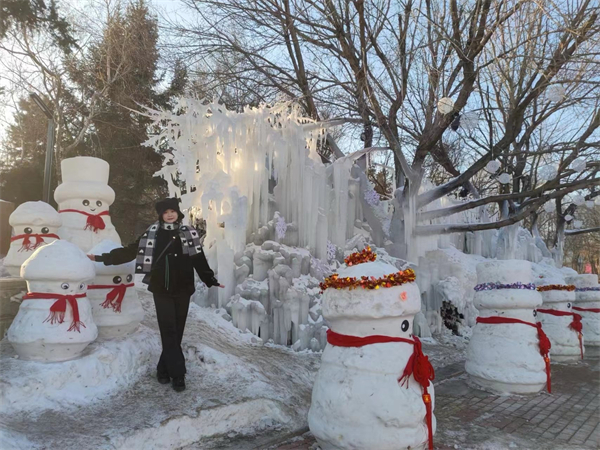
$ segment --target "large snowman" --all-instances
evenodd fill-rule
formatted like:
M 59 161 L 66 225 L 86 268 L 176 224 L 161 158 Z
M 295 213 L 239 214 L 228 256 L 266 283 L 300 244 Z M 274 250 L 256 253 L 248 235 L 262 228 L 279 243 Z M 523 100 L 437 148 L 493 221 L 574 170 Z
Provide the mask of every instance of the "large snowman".
M 581 274 L 567 278 L 567 282 L 576 286 L 576 300 L 573 310 L 582 316 L 583 332 L 586 347 L 594 347 L 596 350 L 600 345 L 600 286 L 598 282 L 598 275 L 594 274 Z
M 13 230 L 10 247 L 4 261 L 4 265 L 12 276 L 20 277 L 20 270 L 21 266 L 33 253 L 38 248 L 44 245 L 59 239 L 57 232 L 62 223 L 60 215 L 53 207 L 46 203 L 41 201 L 26 202 L 18 206 L 9 217 L 9 222 Z
M 581 360 L 584 354 L 581 315 L 572 310 L 576 298 L 575 285 L 567 285 L 563 283 L 538 286 L 537 290 L 542 294 L 543 302 L 542 308 L 537 309 L 537 317 L 542 324 L 544 330 L 551 342 L 551 355 L 553 360 L 559 362 L 571 362 Z
M 472 381 L 487 390 L 500 393 L 536 393 L 542 390 L 549 380 L 550 367 L 548 354 L 550 343 L 537 321 L 536 309 L 542 304 L 542 297 L 531 282 L 532 278 L 531 263 L 523 260 L 484 261 L 476 266 L 478 282 L 473 303 L 480 313 L 469 344 L 465 368 Z
M 360 449 L 394 450 L 432 447 L 432 438 L 436 425 L 433 409 L 433 369 L 421 350 L 421 343 L 413 334 L 413 320 L 421 305 L 419 289 L 414 282 L 415 276 L 411 269 L 399 273 L 397 267 L 374 259 L 368 248 L 361 253 L 352 255 L 347 260 L 348 266 L 323 283 L 323 316 L 329 322 L 328 343 L 323 353 L 322 362 L 312 392 L 312 403 L 308 417 L 309 427 L 323 450 Z
M 65 241 L 57 240 L 36 250 L 21 268 L 21 277 L 27 281 L 28 292 L 24 297 L 17 314 L 8 331 L 7 338 L 22 359 L 48 362 L 69 360 L 81 354 L 87 345 L 96 339 L 98 332 L 93 320 L 91 305 L 86 296 L 87 284 L 95 275 L 93 264 L 77 246 Z
M 88 297 L 92 306 L 94 320 L 99 330 L 99 337 L 104 338 L 117 338 L 129 334 L 135 330 L 144 317 L 144 311 L 135 291 L 134 282 L 135 260 L 125 264 L 108 266 L 101 263 L 95 262 L 96 276 L 93 282 L 88 286 Z M 90 254 L 100 254 L 107 253 L 121 246 L 106 239 L 91 249 Z
M 63 223 L 58 233 L 61 238 L 75 244 L 86 253 L 105 238 L 120 244 L 121 240 L 112 223 L 109 213 L 109 206 L 114 202 L 115 194 L 112 188 L 108 186 L 109 172 L 109 165 L 106 161 L 92 157 L 76 157 L 65 159 L 61 163 L 62 183 L 55 189 L 54 198 L 58 204 Z

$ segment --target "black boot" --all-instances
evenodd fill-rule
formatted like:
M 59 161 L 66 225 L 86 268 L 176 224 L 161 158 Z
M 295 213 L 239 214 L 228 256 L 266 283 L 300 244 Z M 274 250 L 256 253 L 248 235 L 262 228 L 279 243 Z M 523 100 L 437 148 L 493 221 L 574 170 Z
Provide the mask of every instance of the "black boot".
M 185 378 L 184 376 L 180 376 L 178 377 L 174 377 L 172 380 L 172 386 L 175 391 L 180 392 L 185 390 L 186 388 L 185 382 Z
M 167 384 L 171 381 L 169 375 L 162 373 L 158 372 L 157 375 L 157 379 L 160 384 Z

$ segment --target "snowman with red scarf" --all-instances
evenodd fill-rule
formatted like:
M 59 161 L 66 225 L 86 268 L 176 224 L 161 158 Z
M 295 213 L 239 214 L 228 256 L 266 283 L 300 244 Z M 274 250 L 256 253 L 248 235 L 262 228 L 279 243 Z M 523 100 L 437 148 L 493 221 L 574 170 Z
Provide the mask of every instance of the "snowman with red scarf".
M 362 251 L 346 258 L 347 267 L 325 280 L 321 285 L 323 292 L 323 315 L 330 327 L 327 337 L 328 343 L 323 353 L 321 366 L 316 378 L 312 394 L 312 403 L 308 417 L 309 427 L 323 450 L 360 449 L 392 450 L 433 448 L 433 436 L 436 426 L 434 414 L 433 368 L 422 351 L 420 340 L 412 334 L 414 317 L 421 309 L 420 291 L 415 282 L 415 273 L 410 269 L 400 271 L 392 265 L 377 260 L 368 247 Z
M 97 326 L 93 322 L 91 305 L 86 296 L 87 284 L 95 275 L 93 264 L 77 246 L 60 239 L 37 249 L 21 268 L 21 277 L 27 281 L 28 293 L 24 296 L 18 312 L 7 333 L 7 338 L 21 359 L 49 362 L 69 360 L 79 356 L 89 344 L 95 340 L 98 334 Z
M 120 244 L 121 240 L 112 223 L 109 213 L 109 206 L 114 202 L 115 194 L 112 188 L 108 186 L 109 170 L 109 165 L 106 161 L 92 157 L 76 157 L 65 159 L 61 163 L 62 183 L 55 190 L 54 197 L 59 206 L 59 211 L 63 223 L 57 234 L 62 238 L 75 244 L 86 253 L 97 244 L 106 239 Z
M 144 316 L 144 310 L 137 296 L 134 285 L 135 259 L 125 264 L 107 266 L 99 262 L 94 263 L 96 274 L 95 278 L 88 287 L 88 297 L 92 305 L 93 317 L 99 331 L 99 337 L 107 339 L 118 338 L 131 333 L 138 327 Z M 109 240 L 105 240 L 91 249 L 91 254 L 100 254 L 107 253 L 121 246 Z
M 36 249 L 44 245 L 59 239 L 57 232 L 62 223 L 60 215 L 53 207 L 46 203 L 41 201 L 26 202 L 18 206 L 9 217 L 9 223 L 13 229 L 13 234 L 8 252 L 4 261 L 4 265 L 8 271 L 12 276 L 19 277 L 21 265 L 31 256 Z

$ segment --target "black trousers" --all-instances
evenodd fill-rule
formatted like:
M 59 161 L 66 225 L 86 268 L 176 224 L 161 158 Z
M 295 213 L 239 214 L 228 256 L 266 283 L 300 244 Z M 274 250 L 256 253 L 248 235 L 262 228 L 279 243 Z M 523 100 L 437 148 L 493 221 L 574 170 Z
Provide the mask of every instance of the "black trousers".
M 178 295 L 154 294 L 154 300 L 162 344 L 162 353 L 158 363 L 157 370 L 159 375 L 174 377 L 184 376 L 186 372 L 185 359 L 182 351 L 181 344 L 189 307 L 190 299 L 190 295 Z

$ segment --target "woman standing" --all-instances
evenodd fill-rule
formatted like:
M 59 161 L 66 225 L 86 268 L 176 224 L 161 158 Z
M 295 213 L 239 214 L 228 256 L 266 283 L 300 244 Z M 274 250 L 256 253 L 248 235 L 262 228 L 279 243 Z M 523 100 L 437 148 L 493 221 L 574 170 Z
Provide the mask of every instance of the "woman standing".
M 144 275 L 144 283 L 148 284 L 148 290 L 153 293 L 162 344 L 162 353 L 157 366 L 157 378 L 160 384 L 166 384 L 172 380 L 173 390 L 180 392 L 185 390 L 185 359 L 181 348 L 181 344 L 191 296 L 195 292 L 194 268 L 201 279 L 208 287 L 217 286 L 222 287 L 216 279 L 206 260 L 197 230 L 180 224 L 185 215 L 180 211 L 178 198 L 168 198 L 157 202 L 156 207 L 158 221 L 149 227 L 137 241 L 124 248 L 118 248 L 101 255 L 88 255 L 90 259 L 109 265 L 118 265 L 136 259 L 136 273 Z

